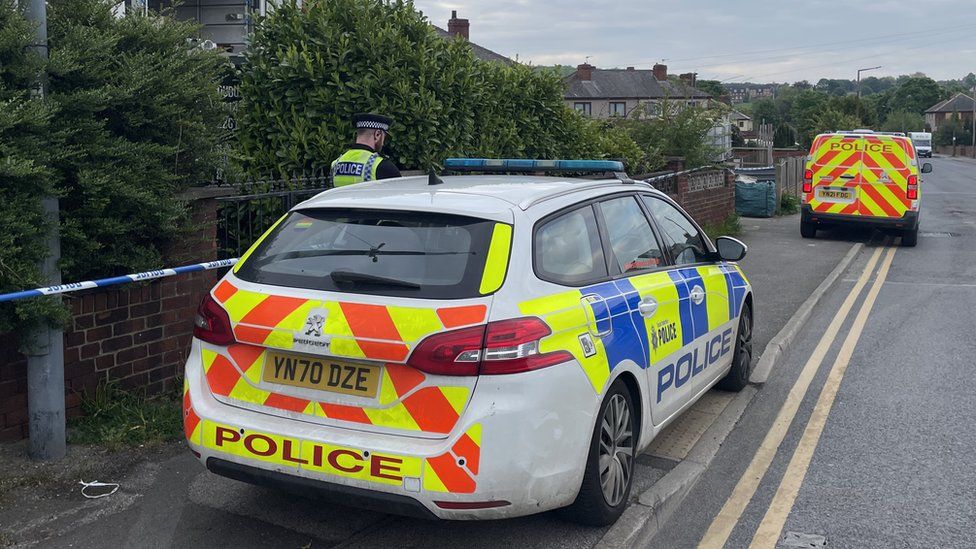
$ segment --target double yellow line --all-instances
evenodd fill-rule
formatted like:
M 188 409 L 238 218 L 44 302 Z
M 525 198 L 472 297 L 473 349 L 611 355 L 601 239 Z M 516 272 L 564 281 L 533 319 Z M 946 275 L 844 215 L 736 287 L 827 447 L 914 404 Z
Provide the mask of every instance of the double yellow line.
M 813 411 L 777 491 L 754 536 L 750 548 L 774 548 L 800 489 L 848 364 L 892 263 L 896 248 L 890 246 L 876 248 L 854 286 L 840 307 L 803 368 L 760 446 L 726 502 L 699 543 L 699 548 L 720 548 L 724 546 L 742 514 L 757 490 L 789 428 L 810 385 L 848 316 L 884 252 L 884 259 L 835 360 Z

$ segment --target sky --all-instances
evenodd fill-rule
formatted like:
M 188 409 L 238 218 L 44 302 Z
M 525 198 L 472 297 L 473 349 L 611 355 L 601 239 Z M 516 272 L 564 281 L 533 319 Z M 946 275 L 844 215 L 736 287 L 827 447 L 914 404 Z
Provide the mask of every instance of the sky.
M 976 0 L 779 0 L 700 0 L 695 2 L 646 0 L 415 0 L 415 6 L 437 25 L 445 29 L 452 10 L 470 21 L 470 40 L 506 56 L 537 65 L 577 65 L 587 60 L 599 68 L 624 67 L 648 68 L 663 60 L 671 74 L 698 72 L 698 78 L 734 82 L 792 82 L 804 79 L 814 83 L 822 78 L 856 78 L 857 69 L 882 66 L 862 73 L 862 77 L 923 73 L 938 80 L 961 78 L 976 68 Z

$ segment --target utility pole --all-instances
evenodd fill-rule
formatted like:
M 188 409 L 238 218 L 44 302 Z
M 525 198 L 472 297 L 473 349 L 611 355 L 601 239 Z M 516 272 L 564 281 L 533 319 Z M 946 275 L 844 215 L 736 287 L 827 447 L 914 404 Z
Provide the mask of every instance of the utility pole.
M 857 82 L 856 87 L 857 99 L 858 99 L 856 107 L 857 117 L 860 124 L 860 120 L 861 122 L 860 111 L 861 85 L 861 80 L 860 76 L 862 72 L 879 69 L 883 67 L 877 65 L 876 67 L 864 68 L 857 70 Z
M 29 455 L 31 459 L 39 461 L 58 459 L 66 455 L 64 380 L 63 347 L 63 332 L 61 328 L 51 328 L 46 325 L 40 325 L 27 334 L 28 360 L 28 393 Z M 61 280 L 58 264 L 60 256 L 59 221 L 59 206 L 57 197 L 42 197 L 41 204 L 46 220 L 50 226 L 47 245 L 49 250 L 46 258 L 39 263 L 39 268 L 48 285 L 59 285 Z M 46 60 L 48 55 L 46 0 L 26 0 L 23 4 L 25 17 L 35 25 L 32 51 Z M 36 77 L 32 100 L 41 101 L 45 99 L 47 82 L 46 71 L 42 70 Z
M 969 151 L 969 155 L 976 159 L 976 84 L 973 87 L 973 129 L 972 127 L 973 140 L 972 147 Z

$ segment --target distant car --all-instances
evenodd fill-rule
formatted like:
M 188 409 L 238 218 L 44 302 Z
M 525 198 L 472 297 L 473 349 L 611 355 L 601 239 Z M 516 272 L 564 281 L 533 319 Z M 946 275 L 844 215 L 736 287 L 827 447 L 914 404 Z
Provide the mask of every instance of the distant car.
M 915 246 L 917 242 L 921 196 L 920 174 L 932 172 L 931 164 L 926 163 L 919 169 L 915 148 L 907 137 L 870 132 L 857 131 L 820 134 L 814 139 L 804 173 L 800 229 L 802 238 L 814 238 L 819 227 L 830 225 L 861 225 L 899 231 L 904 246 Z
M 595 180 L 517 175 L 403 177 L 329 190 L 295 207 L 249 250 L 201 303 L 185 373 L 184 426 L 190 448 L 211 471 L 231 478 L 310 491 L 342 503 L 410 515 L 456 519 L 504 518 L 564 507 L 581 523 L 606 525 L 616 520 L 628 503 L 636 458 L 658 433 L 714 385 L 737 391 L 746 385 L 751 369 L 753 301 L 751 288 L 738 264 L 747 247 L 733 238 L 721 237 L 713 244 L 692 219 L 664 193 L 626 178 Z M 616 162 L 455 160 L 448 168 L 522 166 L 533 172 L 560 165 L 579 171 L 622 167 Z

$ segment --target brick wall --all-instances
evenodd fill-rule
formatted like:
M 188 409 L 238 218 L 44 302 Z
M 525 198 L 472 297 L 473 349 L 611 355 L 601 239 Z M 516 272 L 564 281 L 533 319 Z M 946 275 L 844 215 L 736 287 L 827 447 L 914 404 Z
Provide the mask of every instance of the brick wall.
M 83 395 L 92 391 L 103 381 L 116 381 L 125 389 L 145 389 L 148 394 L 157 394 L 170 388 L 181 376 L 192 333 L 192 321 L 198 303 L 222 273 L 215 271 L 204 271 L 142 283 L 64 295 L 64 299 L 71 312 L 71 321 L 64 331 L 64 355 L 66 412 L 69 418 L 79 415 Z M 17 351 L 15 338 L 0 339 L 0 440 L 13 440 L 27 437 L 27 359 Z M 167 257 L 168 266 L 216 259 L 216 237 L 215 233 L 216 203 L 211 200 L 194 201 L 192 221 L 200 230 L 178 243 Z
M 735 212 L 735 198 L 734 175 L 730 170 L 706 169 L 676 175 L 672 177 L 654 181 L 653 185 L 667 194 L 677 202 L 701 225 L 719 225 Z

